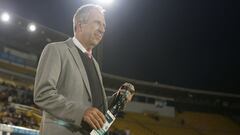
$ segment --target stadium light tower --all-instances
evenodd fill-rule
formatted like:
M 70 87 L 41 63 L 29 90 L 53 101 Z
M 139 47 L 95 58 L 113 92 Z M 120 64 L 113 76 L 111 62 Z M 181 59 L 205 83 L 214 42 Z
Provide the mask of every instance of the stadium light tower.
M 32 23 L 30 23 L 27 27 L 28 31 L 32 32 L 36 31 L 36 25 Z
M 1 20 L 4 22 L 9 22 L 10 18 L 10 15 L 6 12 L 5 12 L 1 14 Z

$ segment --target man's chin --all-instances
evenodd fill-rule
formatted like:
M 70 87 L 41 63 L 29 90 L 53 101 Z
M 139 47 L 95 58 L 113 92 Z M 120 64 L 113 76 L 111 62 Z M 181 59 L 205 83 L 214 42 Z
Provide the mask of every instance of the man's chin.
M 99 46 L 97 45 L 101 42 L 96 42 L 92 44 L 92 48 L 93 48 L 97 46 Z
M 93 46 L 97 46 L 100 42 L 100 40 L 96 40 L 98 41 L 94 41 Z

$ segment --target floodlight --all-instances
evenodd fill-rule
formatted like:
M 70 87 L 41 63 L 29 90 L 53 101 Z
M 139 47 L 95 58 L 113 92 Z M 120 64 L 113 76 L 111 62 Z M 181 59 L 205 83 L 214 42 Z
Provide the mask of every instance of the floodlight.
M 27 28 L 30 32 L 32 32 L 36 31 L 36 25 L 32 23 L 30 23 Z
M 1 14 L 1 20 L 4 22 L 8 22 L 10 19 L 10 15 L 6 12 L 5 12 Z
M 97 0 L 100 2 L 104 4 L 110 4 L 114 1 L 112 0 Z

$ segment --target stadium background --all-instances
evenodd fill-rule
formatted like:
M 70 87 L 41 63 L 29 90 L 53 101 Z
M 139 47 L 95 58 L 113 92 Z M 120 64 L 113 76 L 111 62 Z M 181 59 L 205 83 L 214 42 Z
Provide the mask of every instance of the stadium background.
M 126 81 L 133 83 L 135 85 L 137 92 L 133 102 L 126 108 L 126 112 L 121 113 L 111 129 L 111 134 L 152 135 L 238 135 L 240 132 L 239 122 L 240 106 L 240 96 L 237 91 L 237 87 L 234 86 L 235 90 L 224 91 L 216 89 L 212 91 L 201 89 L 194 89 L 172 85 L 167 85 L 159 82 L 139 80 L 103 72 L 103 76 L 104 84 L 108 95 L 111 95 L 120 85 Z M 31 130 L 20 128 L 21 127 L 38 130 L 41 117 L 41 111 L 33 103 L 32 96 L 34 77 L 39 56 L 43 48 L 47 43 L 51 42 L 64 40 L 70 37 L 69 34 L 65 34 L 54 29 L 35 22 L 37 29 L 34 33 L 26 29 L 33 20 L 19 16 L 18 14 L 11 12 L 11 23 L 1 21 L 0 26 L 0 98 L 1 104 L 0 111 L 0 123 L 2 123 L 0 127 L 0 134 L 18 134 L 34 134 L 35 130 Z M 99 47 L 95 49 L 94 54 L 97 59 L 102 65 L 104 58 L 104 50 L 103 46 L 105 42 L 103 41 Z M 0 14 L 5 13 L 5 8 L 0 8 Z M 19 127 L 11 127 L 8 125 L 14 125 Z

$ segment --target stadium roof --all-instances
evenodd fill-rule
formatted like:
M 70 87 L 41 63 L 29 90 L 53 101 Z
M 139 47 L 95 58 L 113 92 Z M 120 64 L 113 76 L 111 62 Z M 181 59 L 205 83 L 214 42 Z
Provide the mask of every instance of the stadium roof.
M 47 43 L 51 42 L 64 40 L 68 38 L 68 36 L 64 34 L 44 26 L 36 23 L 34 23 L 36 26 L 36 31 L 32 32 L 28 31 L 27 28 L 30 23 L 32 23 L 32 21 L 26 19 L 14 14 L 10 14 L 11 20 L 8 22 L 0 22 L 0 45 L 2 46 L 6 46 L 28 53 L 30 53 L 38 55 L 40 54 L 43 48 Z M 2 11 L 1 8 L 0 11 Z

